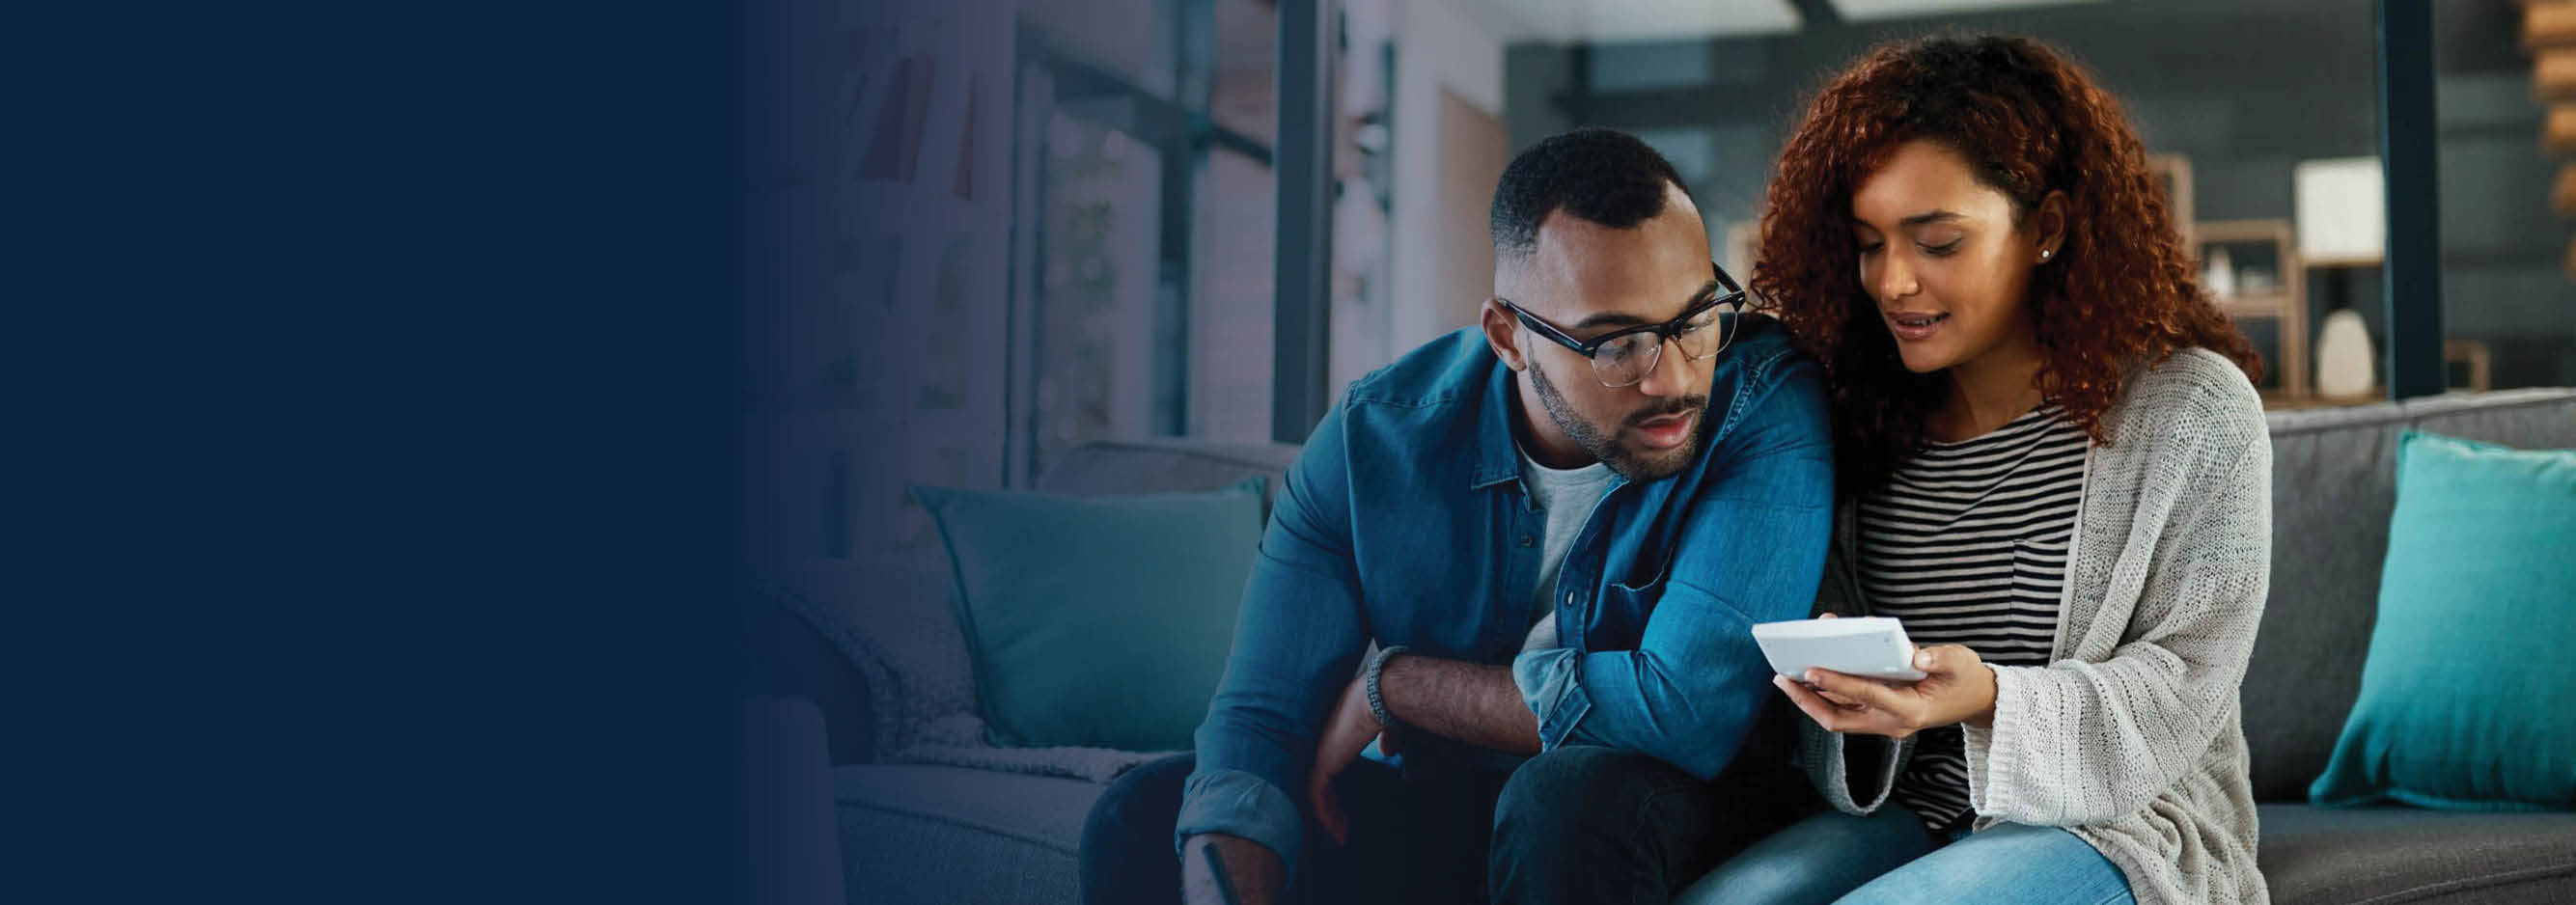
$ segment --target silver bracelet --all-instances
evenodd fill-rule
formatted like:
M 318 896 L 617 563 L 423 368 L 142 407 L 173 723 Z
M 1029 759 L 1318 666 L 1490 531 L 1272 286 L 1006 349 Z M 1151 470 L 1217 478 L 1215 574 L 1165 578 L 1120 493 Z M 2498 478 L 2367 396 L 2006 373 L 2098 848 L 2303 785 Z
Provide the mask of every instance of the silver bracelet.
M 1380 691 L 1380 679 L 1385 662 L 1390 656 L 1409 650 L 1404 646 L 1398 645 L 1379 649 L 1369 660 L 1363 672 L 1364 691 L 1370 711 L 1383 727 L 1393 728 L 1399 724 L 1385 707 Z

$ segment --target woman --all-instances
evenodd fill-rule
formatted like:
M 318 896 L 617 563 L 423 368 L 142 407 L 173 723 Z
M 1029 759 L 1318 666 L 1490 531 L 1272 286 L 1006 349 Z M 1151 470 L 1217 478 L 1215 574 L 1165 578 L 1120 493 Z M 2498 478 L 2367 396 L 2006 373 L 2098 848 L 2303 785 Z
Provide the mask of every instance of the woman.
M 2201 291 L 2139 142 L 2113 100 L 2068 60 L 2031 40 L 1939 37 L 1879 48 L 1824 87 L 1784 150 L 1768 197 L 1754 286 L 1830 373 L 1844 494 L 1818 612 L 1898 617 L 1918 645 L 1919 683 L 1888 683 L 1824 672 L 1776 684 L 1808 716 L 1806 765 L 1834 810 L 1791 827 L 1719 869 L 1683 897 L 1698 902 L 2264 903 L 2237 693 L 2268 585 L 2270 451 L 2250 347 Z

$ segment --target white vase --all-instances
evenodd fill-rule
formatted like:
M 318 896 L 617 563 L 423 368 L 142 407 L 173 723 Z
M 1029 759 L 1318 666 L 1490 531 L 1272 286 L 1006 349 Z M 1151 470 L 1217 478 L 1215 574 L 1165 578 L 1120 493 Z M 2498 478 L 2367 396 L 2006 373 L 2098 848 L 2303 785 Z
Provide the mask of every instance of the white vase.
M 2363 318 L 2352 309 L 2344 308 L 2330 313 L 2324 320 L 2316 352 L 2317 362 L 2316 384 L 2319 395 L 2326 397 L 2354 397 L 2369 394 L 2374 384 L 2374 359 L 2372 343 Z
M 2211 247 L 2207 254 L 2203 278 L 2205 289 L 2223 302 L 2237 294 L 2237 287 L 2231 257 L 2226 247 Z

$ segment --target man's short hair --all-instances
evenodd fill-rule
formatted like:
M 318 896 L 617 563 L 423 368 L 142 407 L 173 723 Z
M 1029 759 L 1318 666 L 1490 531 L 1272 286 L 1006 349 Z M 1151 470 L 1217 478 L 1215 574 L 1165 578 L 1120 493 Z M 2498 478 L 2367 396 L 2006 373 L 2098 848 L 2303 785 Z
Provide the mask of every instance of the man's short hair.
M 1585 127 L 1552 136 L 1520 152 L 1508 165 L 1495 191 L 1488 219 L 1496 258 L 1513 264 L 1525 260 L 1534 249 L 1541 222 L 1559 209 L 1585 221 L 1617 229 L 1630 229 L 1664 211 L 1667 184 L 1681 188 L 1687 198 L 1689 190 L 1672 164 L 1638 137 L 1610 128 Z

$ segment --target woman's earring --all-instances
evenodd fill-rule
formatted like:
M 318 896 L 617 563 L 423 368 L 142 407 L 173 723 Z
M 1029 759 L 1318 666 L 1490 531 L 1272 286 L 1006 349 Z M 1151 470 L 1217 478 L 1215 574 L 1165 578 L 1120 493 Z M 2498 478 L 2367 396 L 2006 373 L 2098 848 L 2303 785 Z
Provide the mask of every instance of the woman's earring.
M 2043 250 L 2040 255 L 2040 258 L 2042 262 L 2048 261 L 2053 254 L 2053 250 Z

